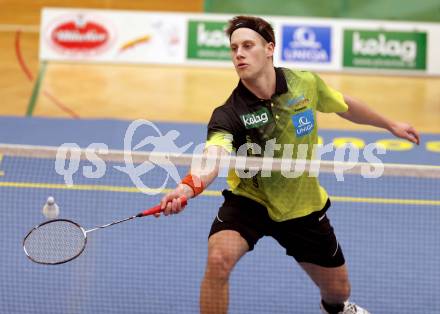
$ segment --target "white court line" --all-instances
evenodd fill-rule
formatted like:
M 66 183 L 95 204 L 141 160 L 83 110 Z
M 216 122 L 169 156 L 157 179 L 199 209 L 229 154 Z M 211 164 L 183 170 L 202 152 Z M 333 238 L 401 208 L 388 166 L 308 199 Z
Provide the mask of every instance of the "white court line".
M 14 24 L 0 24 L 0 32 L 15 32 L 19 30 L 23 32 L 32 33 L 39 33 L 40 30 L 40 26 L 38 25 L 34 25 Z

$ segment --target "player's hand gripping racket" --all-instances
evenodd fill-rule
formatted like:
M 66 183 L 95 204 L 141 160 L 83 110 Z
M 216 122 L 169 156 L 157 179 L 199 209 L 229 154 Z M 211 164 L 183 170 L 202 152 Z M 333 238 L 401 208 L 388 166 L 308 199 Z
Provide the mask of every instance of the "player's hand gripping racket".
M 87 241 L 87 233 L 133 219 L 152 215 L 161 212 L 161 206 L 158 205 L 141 212 L 136 215 L 101 226 L 86 230 L 78 224 L 70 220 L 62 219 L 51 220 L 43 223 L 33 228 L 26 236 L 23 241 L 23 245 L 24 251 L 30 260 L 36 263 L 50 265 L 62 264 L 70 261 L 76 258 L 84 251 Z M 180 199 L 182 207 L 187 204 L 187 200 L 183 195 Z

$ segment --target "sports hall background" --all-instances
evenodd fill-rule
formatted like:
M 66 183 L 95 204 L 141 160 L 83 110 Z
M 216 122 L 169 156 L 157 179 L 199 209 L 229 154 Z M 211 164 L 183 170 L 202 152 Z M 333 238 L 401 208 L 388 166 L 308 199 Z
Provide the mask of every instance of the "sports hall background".
M 92 143 L 106 143 L 110 148 L 122 149 L 124 133 L 131 120 L 144 119 L 155 122 L 163 134 L 171 130 L 179 130 L 178 146 L 204 141 L 206 123 L 213 109 L 223 102 L 238 82 L 233 68 L 186 67 L 180 66 L 47 63 L 43 73 L 38 57 L 40 11 L 42 7 L 64 7 L 159 11 L 233 13 L 411 21 L 440 23 L 440 6 L 437 1 L 270 1 L 202 1 L 98 0 L 62 1 L 0 0 L 0 143 L 58 146 L 69 141 L 85 147 Z M 90 181 L 78 174 L 74 179 L 80 190 L 67 190 L 50 160 L 11 158 L 0 155 L 0 233 L 2 240 L 0 262 L 0 313 L 198 313 L 198 286 L 203 273 L 206 254 L 206 236 L 221 199 L 218 192 L 225 184 L 218 179 L 205 195 L 193 201 L 181 215 L 163 219 L 138 221 L 93 234 L 83 256 L 71 263 L 51 268 L 30 263 L 22 252 L 21 241 L 28 229 L 44 220 L 40 210 L 48 195 L 54 195 L 61 208 L 62 217 L 75 220 L 88 228 L 130 215 L 157 202 L 161 195 L 151 197 L 135 192 L 118 192 L 118 187 L 132 186 L 127 178 L 113 171 L 99 181 Z M 369 308 L 372 313 L 440 313 L 440 231 L 440 204 L 438 179 L 408 178 L 387 178 L 372 182 L 353 177 L 336 184 L 334 178 L 323 176 L 323 183 L 335 200 L 331 216 L 347 257 L 353 285 L 353 300 Z M 421 146 L 397 145 L 382 158 L 387 163 L 440 165 L 440 78 L 430 76 L 393 76 L 378 72 L 366 75 L 328 72 L 320 74 L 327 83 L 342 92 L 363 100 L 374 109 L 394 119 L 412 123 L 422 134 Z M 290 258 L 286 257 L 273 240 L 265 239 L 240 262 L 231 279 L 231 313 L 319 313 L 317 290 Z M 321 115 L 318 119 L 325 144 L 342 137 L 369 143 L 391 137 L 385 132 L 349 123 L 333 115 Z M 158 172 L 147 183 L 153 185 L 164 175 Z M 182 175 L 187 170 L 178 168 Z

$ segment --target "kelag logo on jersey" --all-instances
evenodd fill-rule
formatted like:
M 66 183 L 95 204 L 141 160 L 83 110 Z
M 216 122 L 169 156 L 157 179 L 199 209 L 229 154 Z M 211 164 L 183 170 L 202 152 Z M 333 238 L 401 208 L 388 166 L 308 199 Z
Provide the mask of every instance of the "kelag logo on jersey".
M 271 116 L 267 108 L 263 108 L 259 110 L 258 111 L 243 115 L 240 116 L 241 119 L 246 129 L 256 128 L 264 125 L 268 123 L 272 120 Z
M 306 110 L 306 111 L 296 114 L 292 116 L 292 121 L 295 128 L 295 132 L 297 137 L 301 137 L 311 133 L 314 127 L 314 118 L 313 111 L 310 109 Z
M 319 63 L 327 63 L 331 61 L 331 31 L 330 27 L 288 26 L 283 26 L 282 31 L 282 61 Z

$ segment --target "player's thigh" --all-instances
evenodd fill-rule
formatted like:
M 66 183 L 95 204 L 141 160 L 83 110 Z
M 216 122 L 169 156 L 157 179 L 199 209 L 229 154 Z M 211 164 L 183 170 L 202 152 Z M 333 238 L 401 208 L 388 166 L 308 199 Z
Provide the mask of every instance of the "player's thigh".
M 248 243 L 240 234 L 240 233 L 234 230 L 222 230 L 210 236 L 208 242 L 208 262 L 210 261 L 216 263 L 226 263 L 228 267 L 232 267 L 245 253 L 249 251 L 249 247 Z

